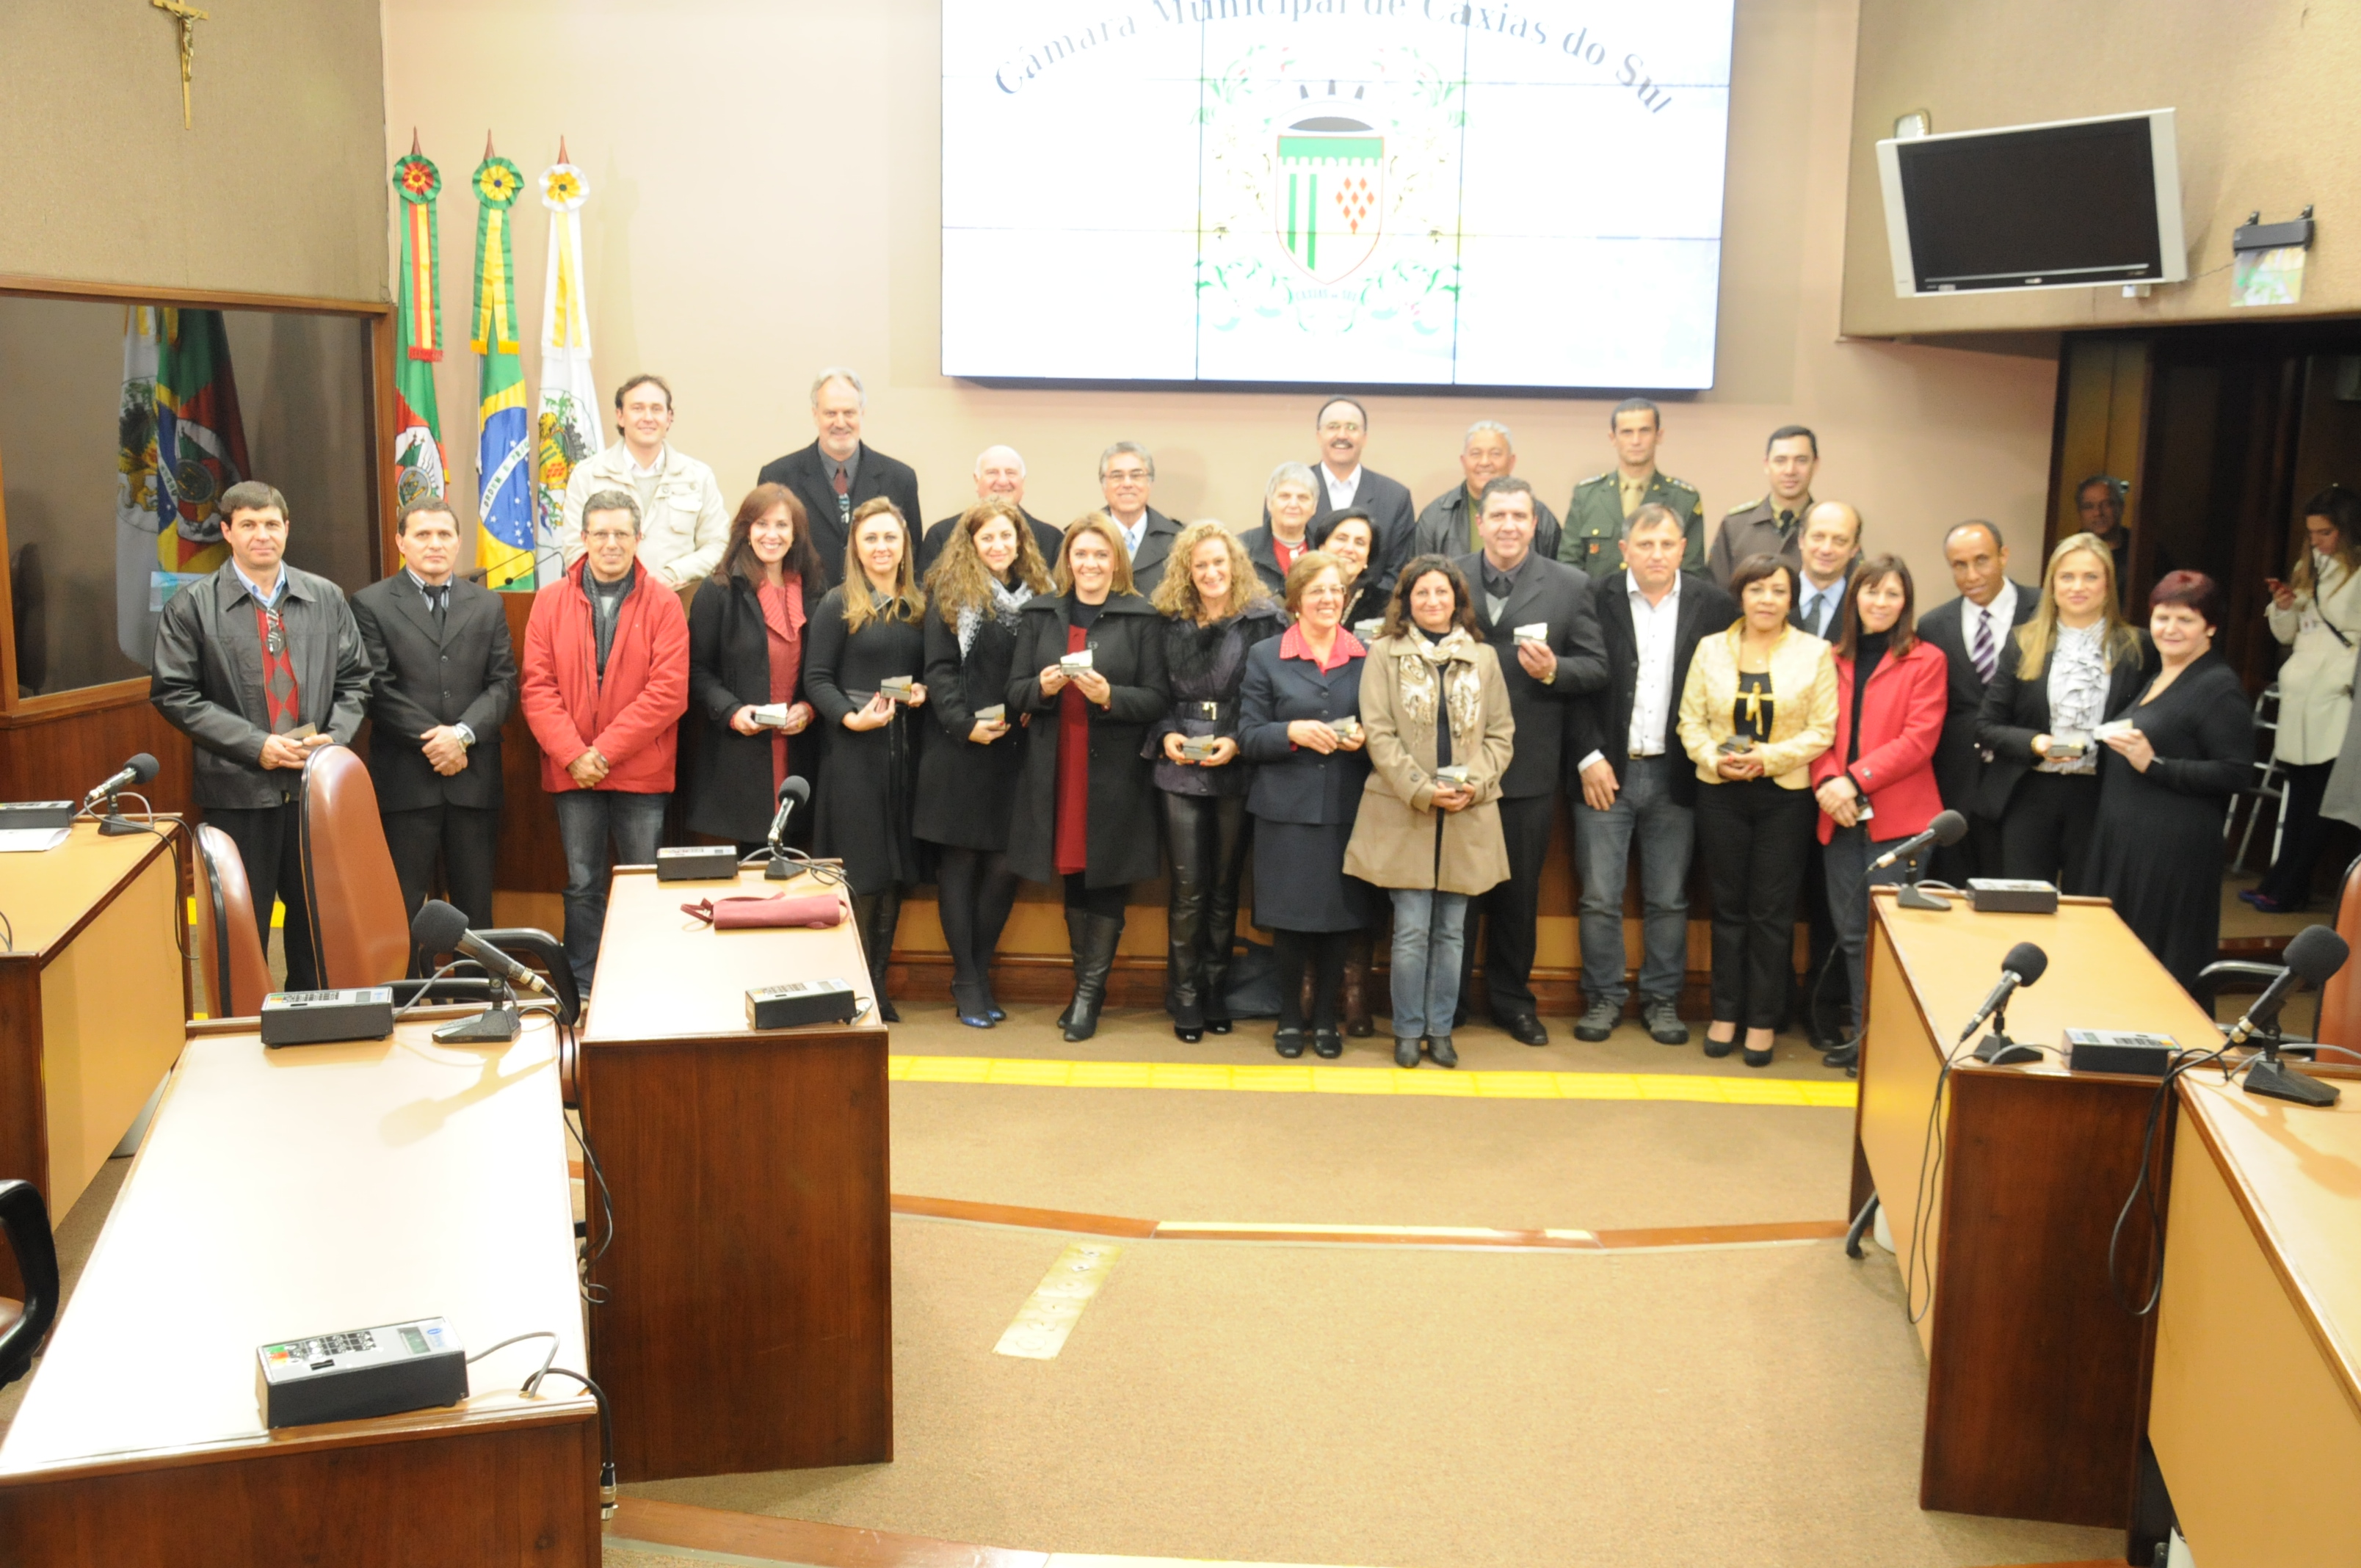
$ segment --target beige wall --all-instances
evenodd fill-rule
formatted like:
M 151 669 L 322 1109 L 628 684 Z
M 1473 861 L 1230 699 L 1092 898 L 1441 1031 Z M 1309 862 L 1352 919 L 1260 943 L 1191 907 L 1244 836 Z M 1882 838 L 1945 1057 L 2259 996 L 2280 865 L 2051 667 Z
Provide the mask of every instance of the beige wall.
M 386 299 L 387 173 L 380 158 L 384 85 L 378 0 L 233 0 L 195 27 L 192 128 L 182 128 L 177 26 L 144 0 L 0 0 L 0 274 L 367 301 Z
M 2230 318 L 2231 234 L 2254 211 L 2277 223 L 2316 203 L 2320 223 L 2300 307 L 2236 310 L 2237 319 L 2350 313 L 2361 308 L 2361 247 L 2350 237 L 2348 197 L 2361 178 L 2361 149 L 2340 115 L 2361 63 L 2361 8 L 2297 0 L 1861 0 L 1845 259 L 1843 329 L 1868 335 L 2137 324 Z M 2169 107 L 2176 111 L 2190 280 L 2128 300 L 2117 290 L 2076 290 L 1927 300 L 1895 298 L 1874 148 L 1898 115 L 1924 107 L 1942 132 Z
M 598 375 L 606 388 L 643 367 L 667 374 L 679 394 L 678 446 L 713 464 L 733 499 L 763 462 L 811 440 L 806 386 L 819 365 L 849 362 L 868 378 L 873 444 L 917 466 L 930 517 L 969 497 L 972 456 L 995 440 L 1017 444 L 1030 463 L 1032 509 L 1060 522 L 1095 502 L 1094 459 L 1107 441 L 1137 437 L 1156 450 L 1161 510 L 1252 526 L 1270 466 L 1312 456 L 1312 399 L 1297 395 L 987 389 L 938 372 L 939 82 L 938 0 L 830 7 L 685 0 L 658 9 L 599 0 L 387 0 L 388 158 L 407 150 L 414 125 L 443 171 L 444 306 L 457 348 L 440 371 L 445 439 L 464 489 L 472 488 L 476 367 L 462 332 L 477 214 L 465 188 L 487 128 L 530 178 L 553 159 L 561 133 L 592 185 L 584 230 Z M 1789 420 L 1817 426 L 1827 455 L 1820 492 L 1859 503 L 1874 533 L 1939 576 L 1937 539 L 1948 521 L 1985 514 L 2038 537 L 2056 380 L 2047 344 L 2015 354 L 1839 340 L 1837 330 L 1856 12 L 1852 0 L 1739 0 L 1717 389 L 1669 409 L 1664 466 L 1700 486 L 1713 518 L 1760 495 L 1763 436 Z M 1371 465 L 1407 482 L 1422 504 L 1454 483 L 1459 434 L 1472 419 L 1499 416 L 1515 427 L 1523 473 L 1558 507 L 1576 480 L 1605 466 L 1607 399 L 1422 397 L 1372 399 Z M 546 217 L 528 196 L 516 210 L 528 339 L 537 336 Z

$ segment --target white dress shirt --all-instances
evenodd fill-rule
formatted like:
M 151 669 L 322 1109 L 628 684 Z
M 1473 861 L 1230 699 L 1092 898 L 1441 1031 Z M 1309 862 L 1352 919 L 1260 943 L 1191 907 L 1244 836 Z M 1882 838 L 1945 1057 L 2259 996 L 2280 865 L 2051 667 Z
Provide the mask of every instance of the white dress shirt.
M 1363 468 L 1358 464 L 1343 480 L 1337 479 L 1324 463 L 1320 466 L 1320 471 L 1324 483 L 1331 509 L 1341 511 L 1353 504 Z
M 1682 576 L 1678 573 L 1660 603 L 1651 605 L 1635 580 L 1627 583 L 1637 654 L 1631 718 L 1627 740 L 1627 755 L 1632 758 L 1661 757 L 1667 751 L 1675 698 L 1673 678 Z M 1604 759 L 1595 749 L 1577 763 L 1577 773 Z
M 1127 527 L 1110 511 L 1109 516 L 1124 538 L 1128 557 L 1135 559 L 1144 541 L 1145 532 L 1148 522 L 1148 510 L 1144 508 L 1136 524 Z

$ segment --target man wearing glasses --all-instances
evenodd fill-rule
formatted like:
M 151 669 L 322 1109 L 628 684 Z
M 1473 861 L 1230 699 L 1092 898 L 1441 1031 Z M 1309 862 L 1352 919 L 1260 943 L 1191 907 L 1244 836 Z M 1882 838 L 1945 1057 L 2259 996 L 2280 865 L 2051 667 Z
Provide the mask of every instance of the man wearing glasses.
M 299 789 L 305 762 L 320 746 L 350 743 L 364 718 L 373 673 L 354 616 L 342 592 L 330 581 L 285 565 L 283 558 L 290 529 L 286 499 L 271 485 L 247 480 L 225 491 L 219 507 L 231 559 L 207 579 L 182 589 L 168 602 L 159 619 L 151 667 L 151 703 L 193 742 L 193 797 L 208 823 L 227 833 L 239 850 L 267 950 L 274 894 L 283 905 L 287 989 L 318 990 L 320 980 L 302 889 Z

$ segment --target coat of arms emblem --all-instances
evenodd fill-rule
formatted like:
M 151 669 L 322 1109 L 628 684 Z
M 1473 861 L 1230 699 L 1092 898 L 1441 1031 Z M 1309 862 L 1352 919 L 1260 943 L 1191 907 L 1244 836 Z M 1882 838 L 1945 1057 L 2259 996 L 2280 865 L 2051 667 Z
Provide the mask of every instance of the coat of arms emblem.
M 1384 210 L 1385 137 L 1376 127 L 1347 113 L 1316 113 L 1280 126 L 1277 139 L 1277 181 L 1271 205 L 1274 228 L 1290 258 L 1314 280 L 1331 284 L 1350 276 L 1373 254 L 1382 227 Z

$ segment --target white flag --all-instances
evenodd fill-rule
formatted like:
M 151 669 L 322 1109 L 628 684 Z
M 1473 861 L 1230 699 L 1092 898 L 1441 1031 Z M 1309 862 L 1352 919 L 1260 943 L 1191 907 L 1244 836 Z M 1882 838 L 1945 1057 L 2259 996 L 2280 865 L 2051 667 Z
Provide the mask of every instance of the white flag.
M 591 346 L 584 278 L 579 213 L 587 195 L 587 184 L 578 168 L 562 160 L 546 169 L 540 177 L 543 204 L 551 212 L 540 362 L 541 387 L 536 422 L 534 479 L 539 544 L 547 548 L 553 530 L 561 523 L 567 481 L 574 466 L 603 449 L 604 434 L 591 365 Z
M 117 642 L 124 654 L 147 668 L 151 657 L 159 604 L 150 609 L 159 568 L 158 537 L 159 527 L 156 490 L 158 456 L 155 383 L 159 362 L 159 312 L 155 307 L 136 306 L 127 308 L 118 419 L 117 493 L 115 508 Z

